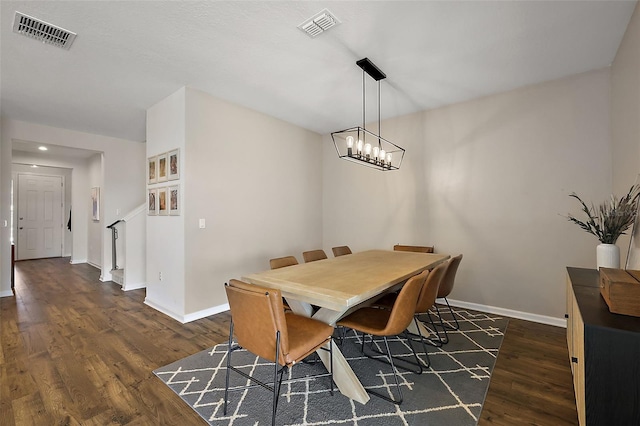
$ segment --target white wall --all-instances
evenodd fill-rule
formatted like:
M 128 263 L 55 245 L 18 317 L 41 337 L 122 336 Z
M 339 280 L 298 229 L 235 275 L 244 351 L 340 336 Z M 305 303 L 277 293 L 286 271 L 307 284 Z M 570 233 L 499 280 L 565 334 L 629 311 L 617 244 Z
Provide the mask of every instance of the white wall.
M 295 254 L 301 262 L 301 251 L 319 248 L 322 244 L 322 155 L 320 135 L 274 118 L 218 99 L 199 91 L 187 89 L 185 178 L 184 206 L 186 289 L 185 311 L 189 314 L 227 303 L 223 284 L 232 278 L 239 278 L 244 274 L 269 269 L 269 258 Z M 199 218 L 205 218 L 207 225 L 205 229 L 198 229 Z
M 11 285 L 11 241 L 10 243 L 11 231 L 10 227 L 11 213 L 10 209 L 11 201 L 11 175 L 12 147 L 11 143 L 5 143 L 5 131 L 6 127 L 3 120 L 0 115 L 0 216 L 0 297 L 12 296 Z
M 301 251 L 320 247 L 322 242 L 321 137 L 317 134 L 254 111 L 222 101 L 199 91 L 183 88 L 149 109 L 147 116 L 147 133 L 148 157 L 177 148 L 181 149 L 181 179 L 167 184 L 156 184 L 151 187 L 180 184 L 182 193 L 181 216 L 151 216 L 147 222 L 147 303 L 183 322 L 205 316 L 224 308 L 227 302 L 223 284 L 232 278 L 239 278 L 244 274 L 267 269 L 269 258 L 292 254 L 300 258 Z M 199 219 L 205 219 L 206 228 L 199 229 Z M 163 281 L 157 279 L 162 271 Z
M 148 216 L 146 223 L 146 239 L 147 243 L 146 266 L 147 291 L 145 303 L 177 319 L 181 319 L 185 313 L 185 244 L 184 215 L 179 216 Z M 147 158 L 179 147 L 181 154 L 181 162 L 182 170 L 180 184 L 184 181 L 186 172 L 184 168 L 185 126 L 185 89 L 183 88 L 156 104 L 147 111 Z M 167 186 L 168 182 L 149 186 L 150 189 Z M 163 272 L 163 281 L 159 279 L 159 272 Z
M 111 258 L 103 260 L 103 255 L 102 257 L 104 228 L 110 224 L 105 222 L 103 214 L 104 209 L 101 202 L 100 207 L 99 220 L 93 220 L 93 215 L 91 195 L 91 188 L 97 187 L 100 188 L 100 198 L 102 198 L 103 184 L 102 154 L 95 154 L 89 158 L 87 162 L 88 174 L 88 190 L 82 202 L 86 205 L 89 213 L 88 222 L 87 262 L 92 265 L 98 268 L 103 268 L 110 272 L 112 266 L 112 262 Z M 110 231 L 104 237 L 111 247 L 111 235 Z
M 574 190 L 590 201 L 607 198 L 611 188 L 611 154 L 609 130 L 609 71 L 604 69 L 384 122 L 382 132 L 384 137 L 407 148 L 406 163 L 399 171 L 382 173 L 339 160 L 332 147 L 324 149 L 324 241 L 326 246 L 341 243 L 360 249 L 377 247 L 390 249 L 394 242 L 434 245 L 439 253 L 465 254 L 451 298 L 463 301 L 558 318 L 564 315 L 564 287 L 565 265 L 594 267 L 596 240 L 561 216 L 579 210 L 567 195 Z M 362 224 L 345 222 L 355 216 Z
M 145 172 L 145 144 L 131 141 L 14 120 L 3 117 L 1 130 L 2 140 L 0 163 L 0 198 L 2 202 L 0 208 L 0 220 L 9 220 L 10 215 L 9 208 L 12 140 L 22 140 L 54 145 L 93 150 L 104 153 L 103 182 L 101 189 L 104 223 L 109 224 L 116 220 L 116 209 L 126 213 L 141 204 L 145 198 L 144 186 Z M 9 228 L 2 227 L 0 253 L 2 267 L 0 271 L 0 295 L 6 295 L 10 288 L 10 265 Z M 102 264 L 111 265 L 111 243 L 108 229 L 103 228 L 103 239 Z M 103 269 L 101 279 L 110 280 L 110 273 Z
M 640 6 L 636 5 L 634 13 L 627 27 L 626 31 L 611 68 L 611 112 L 613 159 L 613 190 L 618 195 L 624 195 L 636 180 L 640 171 Z M 629 236 L 621 236 L 617 244 L 621 249 L 621 259 L 624 265 L 629 244 Z M 640 249 L 640 240 L 637 240 L 638 245 L 637 249 Z

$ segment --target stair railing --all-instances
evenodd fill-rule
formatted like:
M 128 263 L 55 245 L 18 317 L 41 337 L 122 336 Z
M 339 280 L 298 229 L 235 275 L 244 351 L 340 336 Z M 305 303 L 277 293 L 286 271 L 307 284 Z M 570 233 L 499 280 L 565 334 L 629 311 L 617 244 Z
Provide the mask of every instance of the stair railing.
M 117 260 L 116 245 L 116 241 L 118 238 L 118 231 L 116 227 L 115 226 L 119 223 L 123 221 L 124 220 L 119 219 L 106 228 L 111 229 L 112 233 L 112 270 L 116 270 L 118 269 Z

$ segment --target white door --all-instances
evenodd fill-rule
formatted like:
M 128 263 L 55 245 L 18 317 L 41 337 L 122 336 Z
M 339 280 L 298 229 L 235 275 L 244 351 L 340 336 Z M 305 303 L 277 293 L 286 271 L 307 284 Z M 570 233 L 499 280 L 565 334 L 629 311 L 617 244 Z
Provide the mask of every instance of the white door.
M 18 239 L 18 260 L 33 259 L 51 257 L 62 257 L 62 177 L 24 174 L 18 174 L 18 209 L 17 213 Z

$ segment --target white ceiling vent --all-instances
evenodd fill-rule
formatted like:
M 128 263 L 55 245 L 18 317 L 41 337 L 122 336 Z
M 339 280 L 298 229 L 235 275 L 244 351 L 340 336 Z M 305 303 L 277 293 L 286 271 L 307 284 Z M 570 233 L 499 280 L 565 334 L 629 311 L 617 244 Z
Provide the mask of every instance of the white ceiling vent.
M 311 18 L 306 20 L 301 24 L 297 27 L 299 28 L 308 35 L 313 38 L 334 26 L 340 23 L 340 22 L 331 12 L 325 9 Z
M 16 11 L 13 26 L 13 31 L 31 38 L 68 50 L 75 39 L 77 34 L 59 27 Z

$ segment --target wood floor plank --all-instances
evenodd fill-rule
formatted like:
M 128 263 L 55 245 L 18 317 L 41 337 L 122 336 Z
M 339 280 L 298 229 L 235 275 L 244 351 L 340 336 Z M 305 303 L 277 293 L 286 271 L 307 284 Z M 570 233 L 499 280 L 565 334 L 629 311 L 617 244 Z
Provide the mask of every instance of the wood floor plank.
M 222 313 L 186 324 L 182 324 L 144 304 L 145 289 L 124 292 L 115 283 L 99 281 L 99 270 L 85 264 L 70 265 L 68 258 L 18 262 L 16 270 L 16 296 L 0 298 L 0 422 L 1 426 L 53 425 L 207 425 L 204 421 L 151 372 L 155 369 L 227 340 L 230 318 L 229 313 Z M 564 329 L 511 319 L 494 369 L 479 425 L 576 425 L 577 418 Z

